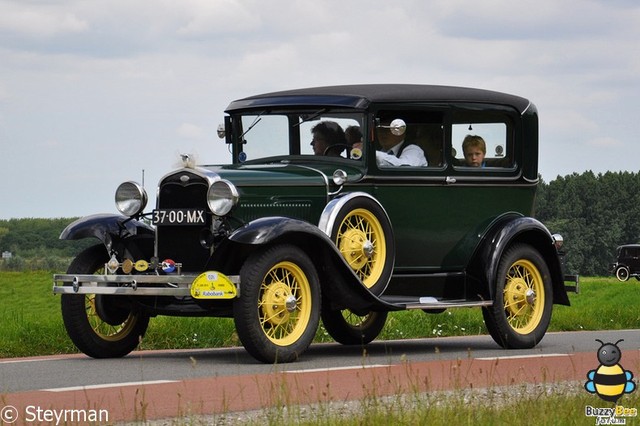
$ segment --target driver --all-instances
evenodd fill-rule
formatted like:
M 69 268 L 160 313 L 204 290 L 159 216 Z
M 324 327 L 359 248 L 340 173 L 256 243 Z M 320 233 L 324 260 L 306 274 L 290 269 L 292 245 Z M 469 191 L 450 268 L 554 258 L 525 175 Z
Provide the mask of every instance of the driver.
M 313 138 L 311 144 L 313 151 L 315 155 L 321 155 L 340 156 L 342 152 L 347 146 L 347 142 L 344 131 L 339 124 L 335 122 L 326 120 L 327 121 L 322 121 L 315 125 L 311 130 Z
M 380 125 L 376 130 L 376 138 L 382 150 L 376 150 L 376 162 L 379 167 L 400 166 L 427 166 L 428 164 L 423 150 L 417 145 L 409 141 L 406 141 L 404 132 L 398 135 L 391 132 L 389 127 L 391 123 L 391 119 L 381 119 Z M 354 148 L 362 148 L 362 143 L 355 143 Z

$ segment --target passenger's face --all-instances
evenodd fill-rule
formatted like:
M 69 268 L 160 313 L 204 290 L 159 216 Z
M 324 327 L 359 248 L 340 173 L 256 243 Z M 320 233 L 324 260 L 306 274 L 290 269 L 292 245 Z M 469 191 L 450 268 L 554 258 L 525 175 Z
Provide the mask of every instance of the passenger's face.
M 466 162 L 468 166 L 477 167 L 481 167 L 484 160 L 485 155 L 482 150 L 478 147 L 472 147 L 467 148 L 464 154 Z

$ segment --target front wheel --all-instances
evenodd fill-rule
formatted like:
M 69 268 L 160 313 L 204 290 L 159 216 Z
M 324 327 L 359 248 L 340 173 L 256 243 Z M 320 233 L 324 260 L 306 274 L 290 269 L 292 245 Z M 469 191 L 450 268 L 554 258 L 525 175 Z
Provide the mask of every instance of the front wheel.
M 385 325 L 387 317 L 387 312 L 379 312 L 371 311 L 363 315 L 359 315 L 348 309 L 342 310 L 332 310 L 323 308 L 321 315 L 324 326 L 327 331 L 335 341 L 344 345 L 364 345 L 369 343 L 375 339 L 380 333 Z
M 149 321 L 149 316 L 143 312 L 134 309 L 125 297 L 118 296 L 87 294 L 62 294 L 61 303 L 63 322 L 69 336 L 77 348 L 87 355 L 96 358 L 112 358 L 125 356 L 137 347 L 147 329 Z M 106 249 L 101 244 L 89 248 L 80 253 L 72 262 L 67 271 L 68 274 L 103 274 L 104 266 L 109 258 Z
M 245 262 L 240 271 L 241 295 L 234 301 L 233 314 L 236 329 L 240 340 L 247 351 L 257 360 L 267 363 L 283 363 L 295 361 L 310 345 L 315 335 L 320 320 L 320 287 L 316 269 L 308 256 L 297 247 L 290 245 L 278 245 L 254 253 Z
M 630 274 L 629 269 L 625 266 L 618 266 L 616 270 L 616 276 L 619 281 L 624 282 L 628 280 L 630 276 Z
M 549 270 L 542 256 L 531 246 L 524 244 L 516 244 L 505 251 L 499 265 L 493 306 L 483 308 L 483 317 L 488 330 L 493 339 L 504 348 L 522 349 L 534 347 L 543 337 L 550 322 L 552 310 L 552 290 Z

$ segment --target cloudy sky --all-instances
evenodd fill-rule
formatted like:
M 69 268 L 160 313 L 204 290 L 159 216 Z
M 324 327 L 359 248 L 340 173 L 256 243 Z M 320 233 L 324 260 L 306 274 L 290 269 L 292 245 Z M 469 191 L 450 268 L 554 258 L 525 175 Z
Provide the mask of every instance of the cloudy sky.
M 421 83 L 478 87 L 516 94 L 531 99 L 539 109 L 541 124 L 540 171 L 546 182 L 575 172 L 640 171 L 640 143 L 634 139 L 640 119 L 640 3 L 636 0 L 394 0 L 331 0 L 309 1 L 277 0 L 0 0 L 0 219 L 28 217 L 68 217 L 115 211 L 113 196 L 116 186 L 124 180 L 141 180 L 144 169 L 145 184 L 151 195 L 159 178 L 174 166 L 180 152 L 191 152 L 207 163 L 227 163 L 227 150 L 214 132 L 229 101 L 256 93 L 309 86 L 360 83 Z

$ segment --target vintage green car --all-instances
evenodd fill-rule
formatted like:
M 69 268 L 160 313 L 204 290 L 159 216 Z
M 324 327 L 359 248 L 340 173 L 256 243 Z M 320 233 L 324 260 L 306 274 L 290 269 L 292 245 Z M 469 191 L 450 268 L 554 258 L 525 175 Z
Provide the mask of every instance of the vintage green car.
M 117 188 L 115 198 L 120 215 L 101 214 L 85 217 L 66 227 L 61 239 L 97 238 L 101 242 L 79 254 L 64 274 L 54 275 L 54 293 L 61 294 L 62 315 L 69 336 L 80 350 L 92 357 L 121 357 L 135 349 L 154 315 L 232 317 L 241 343 L 252 356 L 263 362 L 289 362 L 298 358 L 311 344 L 321 319 L 328 333 L 341 344 L 364 345 L 376 338 L 383 328 L 389 312 L 414 308 L 433 314 L 455 307 L 480 307 L 492 339 L 505 348 L 532 348 L 543 338 L 551 318 L 553 304 L 569 305 L 566 281 L 558 251 L 563 240 L 531 216 L 538 182 L 538 115 L 535 105 L 521 97 L 478 89 L 439 86 L 382 84 L 321 87 L 269 93 L 232 101 L 218 132 L 232 154 L 230 164 L 197 165 L 189 154 L 182 155 L 183 167 L 166 174 L 159 182 L 155 209 L 145 212 L 147 193 L 139 184 L 128 180 Z

